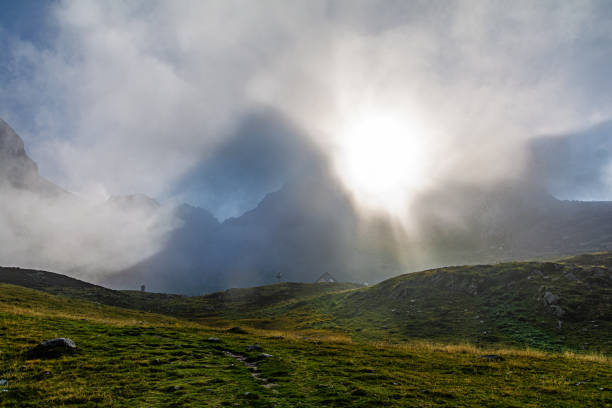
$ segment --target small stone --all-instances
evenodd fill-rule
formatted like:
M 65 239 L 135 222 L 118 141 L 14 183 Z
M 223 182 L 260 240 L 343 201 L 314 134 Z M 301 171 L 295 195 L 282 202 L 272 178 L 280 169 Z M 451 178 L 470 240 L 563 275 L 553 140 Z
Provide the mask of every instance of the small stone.
M 250 399 L 257 399 L 260 397 L 256 394 L 254 394 L 249 392 L 245 392 L 243 395 L 245 398 Z
M 564 276 L 567 280 L 574 281 L 578 280 L 577 279 L 577 277 L 571 272 L 567 272 Z
M 269 358 L 273 357 L 273 355 L 266 353 L 263 353 L 259 354 L 259 357 L 264 358 Z
M 253 344 L 255 345 L 248 345 L 247 347 L 247 351 L 262 351 L 262 347 L 258 344 Z
M 246 334 L 247 332 L 247 331 L 238 326 L 236 326 L 229 329 L 228 328 L 228 332 L 232 333 L 241 334 Z
M 7 384 L 7 380 L 5 379 L 0 379 L 0 386 L 3 386 Z
M 217 343 L 221 341 L 219 338 L 215 337 L 210 337 L 206 340 L 209 342 Z
M 479 357 L 492 361 L 501 361 L 505 360 L 501 356 L 494 354 L 485 354 L 487 355 L 482 355 Z
M 564 316 L 565 315 L 565 311 L 564 309 L 557 305 L 550 305 L 550 307 L 552 311 L 556 316 L 560 318 Z

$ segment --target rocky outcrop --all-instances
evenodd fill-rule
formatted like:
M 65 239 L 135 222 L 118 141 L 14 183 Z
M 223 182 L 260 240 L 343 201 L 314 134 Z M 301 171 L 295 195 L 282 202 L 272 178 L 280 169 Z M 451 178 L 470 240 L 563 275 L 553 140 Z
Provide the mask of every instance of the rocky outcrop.
M 559 301 L 560 301 L 560 297 L 556 295 L 549 291 L 546 291 L 542 298 L 542 300 L 552 313 L 556 316 L 560 318 L 564 316 L 566 312 L 562 307 L 558 305 Z
M 10 187 L 22 190 L 28 190 L 34 193 L 53 196 L 68 194 L 67 192 L 40 176 L 38 172 L 38 167 L 34 161 L 30 159 L 26 153 L 23 140 L 17 134 L 4 120 L 0 119 L 0 187 Z
M 547 290 L 543 297 L 544 302 L 548 305 L 556 305 L 559 301 L 559 297 L 551 292 Z

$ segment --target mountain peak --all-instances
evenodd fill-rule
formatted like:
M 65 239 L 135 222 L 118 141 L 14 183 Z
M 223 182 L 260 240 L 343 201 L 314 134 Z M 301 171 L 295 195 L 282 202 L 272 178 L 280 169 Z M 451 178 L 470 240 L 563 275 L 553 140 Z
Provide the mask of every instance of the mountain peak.
M 38 170 L 37 166 L 26 154 L 23 140 L 17 134 L 4 120 L 0 119 L 0 183 L 7 183 L 18 188 L 24 188 L 29 184 L 31 180 L 38 177 Z
M 48 195 L 64 195 L 66 192 L 52 183 L 40 176 L 38 172 L 38 165 L 26 154 L 24 143 L 20 136 L 11 127 L 7 122 L 0 118 L 0 186 L 9 186 L 16 189 L 27 190 Z
M 7 122 L 0 118 L 0 154 L 8 156 L 21 157 L 26 156 L 24 142 L 10 126 Z

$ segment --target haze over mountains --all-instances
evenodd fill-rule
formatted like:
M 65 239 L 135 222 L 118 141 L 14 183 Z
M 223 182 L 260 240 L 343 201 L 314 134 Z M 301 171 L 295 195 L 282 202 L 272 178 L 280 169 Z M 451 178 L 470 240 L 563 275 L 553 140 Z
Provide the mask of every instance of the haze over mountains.
M 279 190 L 268 194 L 255 208 L 239 216 L 220 222 L 206 210 L 186 204 L 170 209 L 143 195 L 113 197 L 103 206 L 92 206 L 39 176 L 36 164 L 26 155 L 22 140 L 5 122 L 1 122 L 0 142 L 2 162 L 0 173 L 3 197 L 0 235 L 7 244 L 2 249 L 2 264 L 50 269 L 107 284 L 113 287 L 134 289 L 145 283 L 149 290 L 193 294 L 233 287 L 244 287 L 274 282 L 278 273 L 287 281 L 313 281 L 325 270 L 341 281 L 372 282 L 405 272 L 443 265 L 555 256 L 612 249 L 612 202 L 559 201 L 548 194 L 533 175 L 520 181 L 503 183 L 488 189 L 475 186 L 452 186 L 429 191 L 416 200 L 409 214 L 414 221 L 414 234 L 398 230 L 392 219 L 383 216 L 373 217 L 361 214 L 351 197 L 332 174 L 326 161 L 315 150 L 303 147 L 295 152 L 301 164 Z M 597 127 L 596 138 L 601 138 L 602 127 Z

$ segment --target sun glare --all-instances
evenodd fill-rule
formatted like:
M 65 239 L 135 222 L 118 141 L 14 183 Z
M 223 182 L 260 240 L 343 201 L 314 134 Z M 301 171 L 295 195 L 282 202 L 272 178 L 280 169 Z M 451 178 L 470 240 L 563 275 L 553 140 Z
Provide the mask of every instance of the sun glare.
M 411 196 L 426 183 L 426 167 L 429 157 L 426 130 L 416 122 L 402 116 L 390 113 L 377 113 L 371 112 L 346 122 L 338 134 L 337 154 L 335 162 L 338 175 L 354 195 L 356 200 L 361 204 L 375 210 L 383 210 L 395 215 L 400 215 L 405 211 Z

